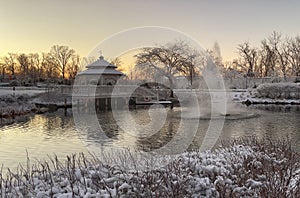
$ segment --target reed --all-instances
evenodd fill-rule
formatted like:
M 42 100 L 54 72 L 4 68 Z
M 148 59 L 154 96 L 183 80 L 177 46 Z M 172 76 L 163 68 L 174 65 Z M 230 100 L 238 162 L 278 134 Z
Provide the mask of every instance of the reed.
M 87 156 L 83 153 L 75 154 L 66 157 L 64 161 L 60 160 L 55 155 L 47 160 L 33 162 L 28 156 L 26 166 L 19 165 L 14 173 L 9 169 L 4 173 L 2 167 L 0 174 L 0 196 L 5 197 L 57 197 L 61 195 L 72 197 L 82 197 L 86 196 L 105 197 L 197 197 L 205 196 L 210 197 L 300 197 L 300 157 L 298 152 L 294 151 L 288 138 L 275 141 L 267 138 L 247 137 L 228 142 L 224 142 L 222 146 L 213 151 L 201 153 L 196 150 L 180 154 L 167 165 L 153 169 L 151 162 L 144 162 L 145 166 L 143 170 L 137 169 L 139 162 L 130 151 L 112 155 L 107 155 L 101 159 L 92 154 Z M 125 159 L 132 162 L 126 169 L 116 163 Z

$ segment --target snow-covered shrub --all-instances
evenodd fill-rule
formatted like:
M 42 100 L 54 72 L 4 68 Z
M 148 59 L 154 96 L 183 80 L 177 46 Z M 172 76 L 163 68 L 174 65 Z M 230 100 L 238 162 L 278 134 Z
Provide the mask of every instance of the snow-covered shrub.
M 300 77 L 296 77 L 294 80 L 294 83 L 300 83 Z
M 299 84 L 295 83 L 266 83 L 258 86 L 254 92 L 256 97 L 261 98 L 281 99 L 300 99 L 300 88 Z
M 87 159 L 84 154 L 69 156 L 63 164 L 56 157 L 49 162 L 40 163 L 29 166 L 25 169 L 20 167 L 17 173 L 8 172 L 7 176 L 1 175 L 0 196 L 5 197 L 300 197 L 300 158 L 299 153 L 292 150 L 290 142 L 285 140 L 275 142 L 270 140 L 259 140 L 255 138 L 237 140 L 226 147 L 222 147 L 216 150 L 203 153 L 196 151 L 186 152 L 180 155 L 167 165 L 153 170 L 145 168 L 145 170 L 125 170 L 112 163 L 105 163 L 95 158 Z

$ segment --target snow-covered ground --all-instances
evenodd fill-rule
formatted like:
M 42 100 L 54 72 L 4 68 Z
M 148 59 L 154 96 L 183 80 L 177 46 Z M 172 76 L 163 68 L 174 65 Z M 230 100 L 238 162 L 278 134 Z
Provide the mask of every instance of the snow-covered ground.
M 12 123 L 19 120 L 23 120 L 21 117 L 24 115 L 34 112 L 44 112 L 47 110 L 44 108 L 36 108 L 40 107 L 35 104 L 51 105 L 64 105 L 66 98 L 67 105 L 71 105 L 71 97 L 66 97 L 58 91 L 53 91 L 49 92 L 45 89 L 41 88 L 29 87 L 15 87 L 15 89 L 12 87 L 0 87 L 0 126 Z
M 6 95 L 0 95 L 0 116 L 1 120 L 0 122 L 0 126 L 3 125 L 9 124 L 22 119 L 18 119 L 21 117 L 26 114 L 28 114 L 37 110 L 35 105 L 31 103 L 31 96 L 30 96 L 26 94 L 16 94 L 14 95 L 8 94 Z
M 38 94 L 43 93 L 46 91 L 45 89 L 29 87 L 15 87 L 15 89 L 14 91 L 12 87 L 0 87 L 0 96 L 7 95 L 20 95 L 27 94 L 29 96 L 34 96 Z
M 139 171 L 132 169 L 126 170 L 112 163 L 107 164 L 95 159 L 88 161 L 86 157 L 82 155 L 78 157 L 73 156 L 69 157 L 66 162 L 60 162 L 54 159 L 49 162 L 44 162 L 40 164 L 25 168 L 19 173 L 9 173 L 7 178 L 3 176 L 0 195 L 7 197 L 57 197 L 61 198 L 74 197 L 186 197 L 277 197 L 278 194 L 282 197 L 300 197 L 300 172 L 299 155 L 298 157 L 288 149 L 275 144 L 275 147 L 265 144 L 259 145 L 236 144 L 228 147 L 202 153 L 195 151 L 181 154 L 172 161 L 169 165 L 161 167 L 157 169 L 146 169 Z
M 248 103 L 249 104 L 295 104 L 300 105 L 300 84 L 298 83 L 265 83 L 267 84 L 262 84 L 255 89 L 235 90 L 231 90 L 228 94 L 230 99 L 236 102 Z
M 49 92 L 51 93 L 46 93 L 42 94 L 38 97 L 33 100 L 34 103 L 38 104 L 42 104 L 46 105 L 50 104 L 62 106 L 65 105 L 65 101 L 67 105 L 71 105 L 72 103 L 72 99 L 71 97 L 67 97 L 64 95 L 58 92 Z
M 34 112 L 38 109 L 36 107 L 32 102 L 32 98 L 40 94 L 45 92 L 45 90 L 43 89 L 28 87 L 16 87 L 14 91 L 12 87 L 1 87 L 0 90 L 0 117 L 1 119 L 0 126 L 12 123 L 18 120 L 22 120 L 22 116 L 29 113 Z

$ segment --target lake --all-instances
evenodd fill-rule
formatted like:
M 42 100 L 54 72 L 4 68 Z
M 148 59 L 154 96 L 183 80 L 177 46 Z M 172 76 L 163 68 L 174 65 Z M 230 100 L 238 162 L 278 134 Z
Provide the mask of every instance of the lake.
M 98 144 L 101 137 L 98 131 L 88 130 L 87 134 L 78 133 L 73 118 L 71 108 L 65 113 L 63 109 L 56 112 L 26 116 L 23 121 L 6 126 L 0 128 L 0 163 L 7 167 L 14 168 L 20 163 L 25 163 L 27 156 L 27 151 L 31 161 L 47 159 L 55 154 L 60 158 L 64 158 L 69 154 L 81 152 L 88 153 L 87 145 Z M 295 149 L 299 151 L 300 145 L 300 106 L 292 105 L 283 106 L 277 105 L 259 105 L 245 106 L 240 104 L 236 104 L 236 108 L 241 112 L 252 113 L 259 116 L 247 119 L 226 120 L 219 140 L 229 140 L 233 138 L 255 135 L 259 137 L 269 137 L 275 139 L 289 137 L 292 139 Z M 180 119 L 174 115 L 181 111 L 179 108 L 169 109 L 158 109 L 153 110 L 157 113 L 160 111 L 167 111 L 167 117 L 161 129 L 150 137 L 130 135 L 119 127 L 114 118 L 112 112 L 102 112 L 98 114 L 99 123 L 105 134 L 109 138 L 106 142 L 100 141 L 102 147 L 130 147 L 139 150 L 149 151 L 160 147 L 171 141 L 178 129 Z M 196 135 L 189 148 L 197 148 L 202 142 L 204 133 L 209 125 L 209 120 L 200 120 Z M 147 109 L 139 109 L 129 112 L 138 124 L 147 125 L 151 120 Z M 145 134 L 153 132 L 145 130 Z M 187 121 L 193 124 L 193 119 Z M 128 126 L 133 128 L 131 132 L 138 129 Z

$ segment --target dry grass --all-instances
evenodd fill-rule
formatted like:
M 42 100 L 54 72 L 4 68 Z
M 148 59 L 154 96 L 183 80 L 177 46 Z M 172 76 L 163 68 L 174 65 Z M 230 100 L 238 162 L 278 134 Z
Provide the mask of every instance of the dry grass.
M 260 197 L 300 197 L 300 154 L 292 149 L 292 144 L 289 138 L 274 141 L 274 140 L 268 138 L 260 139 L 256 137 L 250 137 L 246 138 L 237 139 L 232 142 L 222 144 L 226 147 L 236 145 L 250 145 L 251 147 L 257 154 L 256 156 L 248 156 L 243 162 L 242 166 L 232 166 L 234 172 L 237 177 L 237 186 L 244 186 L 250 180 L 255 180 L 264 183 L 256 189 L 257 195 Z M 218 184 L 217 188 L 220 193 L 221 197 L 238 197 L 241 195 L 236 195 L 228 186 Z
M 126 170 L 114 164 L 112 159 L 108 159 L 107 163 L 91 155 L 87 157 L 83 154 L 67 156 L 66 160 L 62 162 L 55 156 L 47 161 L 31 163 L 30 159 L 28 158 L 26 167 L 20 166 L 16 172 L 9 171 L 4 175 L 1 168 L 0 181 L 0 193 L 2 197 L 56 197 L 60 195 L 66 195 L 73 197 L 93 196 L 98 197 L 195 197 L 203 196 L 212 197 L 300 197 L 300 173 L 299 154 L 293 150 L 288 139 L 274 141 L 267 139 L 260 140 L 254 137 L 244 139 L 238 139 L 213 152 L 201 153 L 197 151 L 187 152 L 179 156 L 166 166 L 154 170 L 147 166 L 144 171 L 132 169 Z M 116 157 L 122 159 L 124 154 Z

